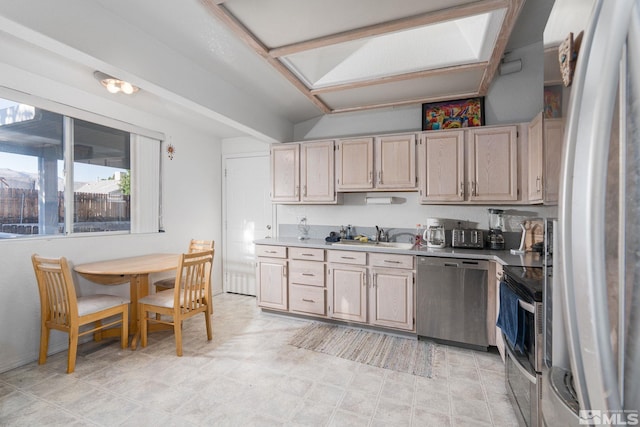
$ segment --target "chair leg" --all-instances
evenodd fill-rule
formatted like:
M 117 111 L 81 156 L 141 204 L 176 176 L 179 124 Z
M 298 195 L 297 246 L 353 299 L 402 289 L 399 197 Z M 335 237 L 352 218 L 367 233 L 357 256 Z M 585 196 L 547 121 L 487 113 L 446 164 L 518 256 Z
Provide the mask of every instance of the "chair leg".
M 94 339 L 94 341 L 98 342 L 102 340 L 103 335 L 102 334 L 102 329 L 99 329 L 95 331 L 93 335 Z M 95 327 L 97 328 L 101 328 L 102 324 L 101 320 L 97 320 L 95 323 Z
M 46 363 L 47 357 L 48 346 L 50 333 L 50 329 L 44 324 L 42 324 L 41 329 L 40 346 L 38 364 L 42 364 Z
M 121 337 L 121 347 L 122 349 L 126 349 L 128 345 L 128 305 L 126 305 L 123 310 L 122 314 Z
M 212 340 L 212 334 L 211 319 L 211 315 L 208 307 L 207 310 L 204 311 L 205 319 L 207 334 L 207 338 L 209 341 Z
M 182 346 L 182 322 L 177 320 L 174 316 L 174 330 L 176 345 L 176 352 L 177 356 L 181 356 L 183 355 Z
M 73 373 L 75 369 L 76 359 L 78 344 L 78 335 L 79 331 L 77 329 L 69 331 L 69 339 L 68 360 L 67 373 Z
M 144 309 L 144 305 L 140 304 L 138 311 L 139 321 L 138 319 L 139 325 L 139 329 L 141 336 L 141 347 L 147 347 L 147 322 L 146 318 L 148 314 Z

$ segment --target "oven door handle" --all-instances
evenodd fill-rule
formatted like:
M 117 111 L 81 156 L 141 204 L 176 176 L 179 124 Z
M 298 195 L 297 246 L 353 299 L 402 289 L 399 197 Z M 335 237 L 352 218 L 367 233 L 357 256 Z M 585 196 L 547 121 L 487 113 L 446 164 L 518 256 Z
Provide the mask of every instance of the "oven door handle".
M 505 350 L 507 351 L 508 355 L 512 360 L 514 365 L 517 367 L 521 374 L 525 376 L 531 383 L 536 384 L 537 380 L 536 376 L 531 374 L 527 369 L 520 364 L 511 349 L 509 344 L 505 341 Z M 506 340 L 506 337 L 502 337 L 505 339 Z
M 534 305 L 528 303 L 523 301 L 524 300 L 518 299 L 520 307 L 527 311 L 528 312 L 535 315 L 535 309 Z

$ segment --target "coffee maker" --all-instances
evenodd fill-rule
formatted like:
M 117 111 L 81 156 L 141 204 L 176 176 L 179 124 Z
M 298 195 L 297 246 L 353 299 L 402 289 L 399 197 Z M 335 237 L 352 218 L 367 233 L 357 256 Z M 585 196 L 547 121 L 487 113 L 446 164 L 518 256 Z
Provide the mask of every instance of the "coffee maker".
M 488 209 L 489 215 L 489 224 L 488 245 L 489 249 L 494 250 L 504 250 L 505 246 L 503 233 L 504 227 L 504 221 L 503 217 L 504 211 L 500 209 L 495 209 L 491 208 L 493 209 Z
M 428 248 L 444 248 L 446 245 L 444 222 L 442 219 L 433 218 L 429 218 L 426 223 L 426 227 L 423 236 L 423 240 Z

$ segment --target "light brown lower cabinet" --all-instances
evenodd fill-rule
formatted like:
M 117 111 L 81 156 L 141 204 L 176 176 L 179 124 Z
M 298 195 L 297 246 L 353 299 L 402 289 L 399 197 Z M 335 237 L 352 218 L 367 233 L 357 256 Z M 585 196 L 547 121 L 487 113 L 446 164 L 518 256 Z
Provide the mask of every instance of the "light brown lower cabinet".
M 289 308 L 291 312 L 306 314 L 325 316 L 326 312 L 325 266 L 324 262 L 295 260 L 289 260 Z
M 287 267 L 287 260 L 264 258 L 258 258 L 256 267 L 258 284 L 257 289 L 257 300 L 260 307 L 282 310 L 288 310 L 288 304 Z
M 368 253 L 368 264 L 364 253 L 341 251 L 329 251 L 330 262 L 327 274 L 330 299 L 329 317 L 338 319 L 366 323 L 372 325 L 411 331 L 415 330 L 414 265 L 414 256 L 379 253 Z
M 413 279 L 414 275 L 412 271 L 396 269 L 373 268 L 370 270 L 371 278 L 371 286 L 369 290 L 369 323 L 375 325 L 408 330 L 412 330 L 414 326 L 414 316 L 413 303 L 414 299 L 413 284 Z
M 256 245 L 257 261 L 256 266 L 258 285 L 258 306 L 265 308 L 310 316 L 327 318 L 407 331 L 415 331 L 415 277 L 414 256 L 408 255 L 339 250 L 327 250 L 315 248 L 289 247 L 269 245 Z
M 284 310 L 288 310 L 287 255 L 287 247 L 272 245 L 256 245 L 256 253 L 257 257 L 256 261 L 257 299 L 258 306 L 271 309 Z
M 502 281 L 503 273 L 503 267 L 500 263 L 495 263 L 496 265 L 495 283 L 496 295 L 495 299 L 496 301 L 496 307 L 495 311 L 496 315 L 496 321 L 499 314 L 500 304 L 500 282 Z M 495 344 L 504 363 L 505 357 L 505 346 L 503 338 L 501 329 L 497 327 L 495 329 L 496 336 L 495 337 Z

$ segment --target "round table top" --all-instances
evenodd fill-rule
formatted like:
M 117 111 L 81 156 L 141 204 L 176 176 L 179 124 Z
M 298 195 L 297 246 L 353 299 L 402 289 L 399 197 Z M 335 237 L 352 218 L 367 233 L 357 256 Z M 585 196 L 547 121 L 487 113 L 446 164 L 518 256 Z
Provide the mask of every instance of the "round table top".
M 178 254 L 157 253 L 144 255 L 81 264 L 74 266 L 74 270 L 79 273 L 97 275 L 129 275 L 148 274 L 152 273 L 172 270 L 178 268 L 179 258 Z

